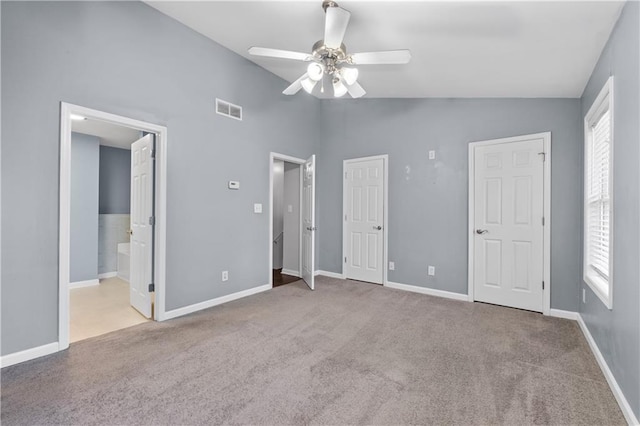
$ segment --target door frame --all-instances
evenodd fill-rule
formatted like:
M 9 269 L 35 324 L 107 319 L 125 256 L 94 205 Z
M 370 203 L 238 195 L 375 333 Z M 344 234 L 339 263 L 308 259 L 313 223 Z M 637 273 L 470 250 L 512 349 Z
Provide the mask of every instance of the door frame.
M 278 160 L 296 164 L 300 167 L 299 182 L 299 228 L 300 226 L 299 238 L 298 261 L 300 279 L 302 275 L 302 207 L 303 201 L 302 197 L 303 173 L 302 169 L 306 160 L 291 156 L 274 152 L 270 152 L 269 159 L 269 242 L 268 275 L 269 279 L 268 283 L 273 289 L 273 237 L 273 218 L 274 214 L 273 209 L 273 196 L 274 190 L 273 186 L 274 182 L 274 160 Z
M 475 148 L 479 147 L 532 140 L 533 139 L 542 139 L 545 158 L 543 169 L 543 212 L 545 223 L 543 227 L 543 279 L 545 284 L 543 291 L 543 315 L 550 315 L 551 307 L 551 297 L 550 254 L 551 236 L 550 232 L 552 219 L 551 214 L 551 132 L 543 132 L 539 133 L 474 142 L 469 143 L 468 208 L 468 300 L 474 303 L 474 241 L 471 237 L 474 231 L 475 205 Z
M 155 299 L 154 320 L 159 321 L 165 320 L 166 250 L 166 242 L 167 142 L 167 131 L 166 127 L 73 104 L 60 102 L 60 145 L 59 184 L 60 188 L 59 197 L 59 295 L 58 318 L 58 350 L 63 350 L 69 348 L 70 308 L 69 284 L 70 270 L 70 207 L 71 165 L 71 139 L 72 127 L 71 114 L 80 115 L 87 118 L 100 120 L 110 123 L 156 134 L 155 194 L 154 265 L 155 291 Z
M 383 249 L 383 263 L 382 268 L 383 270 L 382 285 L 386 287 L 388 280 L 387 278 L 388 274 L 388 163 L 388 154 L 356 158 L 343 160 L 342 180 L 343 184 L 343 192 L 342 227 L 342 255 L 341 259 L 342 269 L 342 279 L 346 279 L 346 274 L 344 258 L 347 252 L 347 241 L 348 237 L 344 218 L 347 213 L 347 192 L 346 169 L 348 164 L 372 160 L 377 160 L 381 159 L 383 162 Z

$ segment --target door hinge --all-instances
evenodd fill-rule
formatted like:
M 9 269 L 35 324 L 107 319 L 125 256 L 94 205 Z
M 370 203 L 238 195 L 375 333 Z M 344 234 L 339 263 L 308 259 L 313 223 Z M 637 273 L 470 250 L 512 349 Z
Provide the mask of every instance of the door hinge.
M 542 155 L 543 161 L 544 163 L 546 160 L 546 153 L 544 152 L 539 152 L 538 155 Z
M 149 217 L 149 225 L 153 225 L 151 226 L 155 225 L 155 218 L 156 217 L 153 216 Z
M 542 281 L 542 288 L 544 291 L 545 287 L 545 283 L 546 282 Z
M 155 285 L 154 283 L 150 283 L 148 286 L 148 291 L 150 292 L 154 292 L 155 290 Z
M 347 263 L 347 257 L 344 257 L 344 262 Z
M 545 217 L 542 217 L 542 225 L 545 226 Z
M 153 148 L 150 152 L 150 154 L 151 158 L 155 159 L 156 157 L 156 150 L 154 149 Z
M 344 216 L 345 221 L 347 221 L 347 215 Z

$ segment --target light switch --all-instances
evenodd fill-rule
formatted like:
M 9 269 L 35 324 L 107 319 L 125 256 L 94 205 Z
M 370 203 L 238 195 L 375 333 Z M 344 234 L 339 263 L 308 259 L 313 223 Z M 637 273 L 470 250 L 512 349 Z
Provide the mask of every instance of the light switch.
M 262 204 L 260 203 L 255 203 L 254 206 L 254 213 L 262 213 Z
M 436 158 L 436 152 L 434 150 L 430 150 L 428 153 L 428 157 L 431 161 L 432 160 Z
M 287 210 L 290 213 L 294 212 L 293 211 L 293 207 L 292 205 L 288 205 Z
M 240 185 L 239 181 L 229 181 L 228 183 L 228 187 L 229 189 L 233 189 L 235 190 L 239 189 Z

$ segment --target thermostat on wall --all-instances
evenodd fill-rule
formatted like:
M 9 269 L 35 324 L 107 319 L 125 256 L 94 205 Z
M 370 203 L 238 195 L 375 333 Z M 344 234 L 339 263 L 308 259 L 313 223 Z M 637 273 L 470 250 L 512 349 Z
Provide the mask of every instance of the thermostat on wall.
M 228 183 L 228 187 L 229 189 L 233 189 L 235 190 L 239 189 L 240 185 L 239 181 L 229 181 Z

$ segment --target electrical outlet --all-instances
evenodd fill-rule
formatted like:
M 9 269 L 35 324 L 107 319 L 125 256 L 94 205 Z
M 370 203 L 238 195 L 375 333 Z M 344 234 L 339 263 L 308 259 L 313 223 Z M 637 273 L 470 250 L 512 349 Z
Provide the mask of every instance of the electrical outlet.
M 391 261 L 389 263 L 389 270 L 395 270 L 395 263 Z
M 224 282 L 228 281 L 229 277 L 228 271 L 222 271 L 222 281 Z
M 582 290 L 582 300 L 583 304 L 586 304 L 586 290 L 584 287 Z
M 430 150 L 428 153 L 428 157 L 430 160 L 434 160 L 436 157 L 436 152 L 434 150 Z
M 435 267 L 433 266 L 428 266 L 428 275 L 431 276 L 435 276 Z

